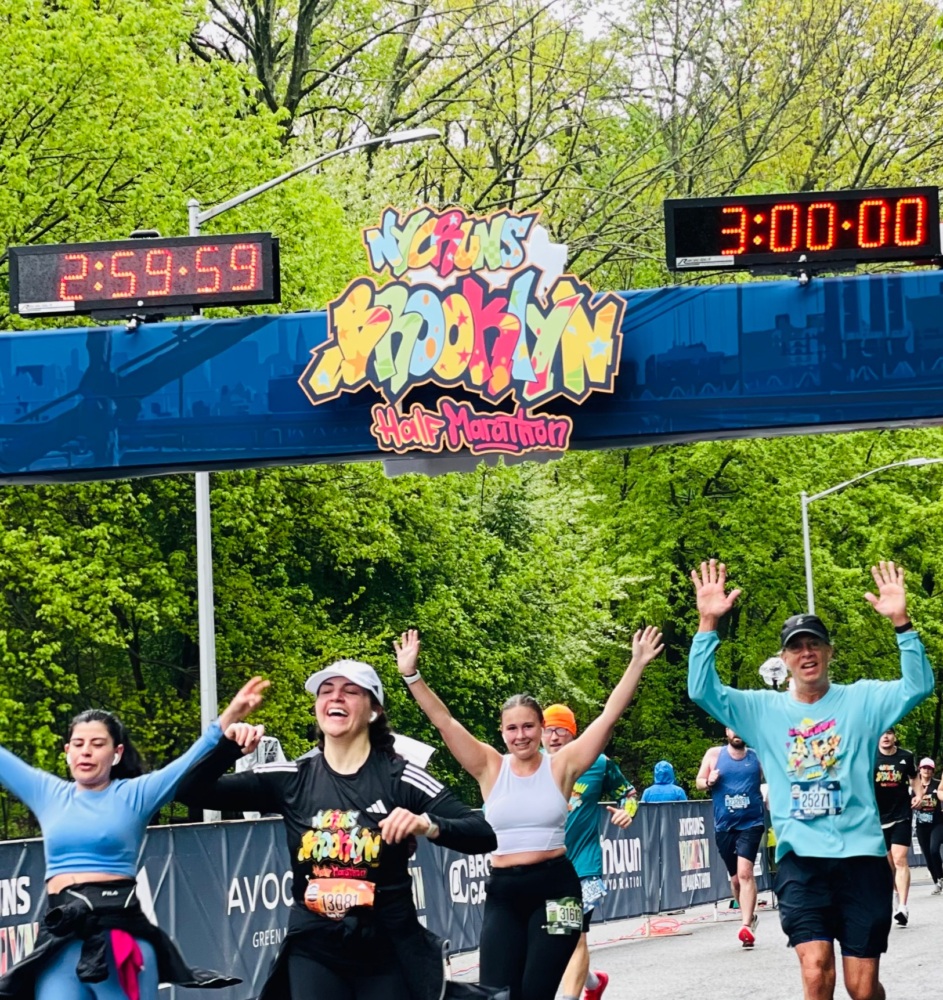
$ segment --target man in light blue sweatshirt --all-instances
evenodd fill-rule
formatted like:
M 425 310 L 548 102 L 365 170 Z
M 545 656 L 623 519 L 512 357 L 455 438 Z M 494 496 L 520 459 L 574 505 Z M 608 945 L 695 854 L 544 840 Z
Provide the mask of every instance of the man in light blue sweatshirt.
M 782 927 L 799 956 L 806 1000 L 833 1000 L 836 977 L 834 940 L 841 945 L 845 986 L 852 1000 L 886 1000 L 879 978 L 880 955 L 886 950 L 890 927 L 893 882 L 874 796 L 872 770 L 878 736 L 933 692 L 934 678 L 922 644 L 907 615 L 903 570 L 890 561 L 871 568 L 878 593 L 864 596 L 894 626 L 900 653 L 902 678 L 892 681 L 862 680 L 850 685 L 831 684 L 827 671 L 833 652 L 828 629 L 816 615 L 802 614 L 789 617 L 781 630 L 782 655 L 793 681 L 790 692 L 742 691 L 721 684 L 715 669 L 716 624 L 732 607 L 741 591 L 725 592 L 726 568 L 713 559 L 692 572 L 700 620 L 690 653 L 688 687 L 692 700 L 755 747 L 769 785 L 769 807 L 777 839 L 777 889 Z

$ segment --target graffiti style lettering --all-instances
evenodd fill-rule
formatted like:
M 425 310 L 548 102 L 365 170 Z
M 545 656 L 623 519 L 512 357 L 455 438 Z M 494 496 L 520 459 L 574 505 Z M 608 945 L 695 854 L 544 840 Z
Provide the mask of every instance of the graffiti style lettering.
M 466 447 L 472 454 L 499 453 L 518 455 L 537 450 L 563 451 L 567 449 L 572 428 L 571 418 L 528 414 L 521 409 L 511 413 L 479 413 L 468 404 L 443 397 L 438 402 L 439 411 L 431 412 L 415 403 L 408 415 L 399 415 L 394 407 L 379 404 L 373 407 L 373 422 L 371 430 L 381 450 L 402 454 L 415 450 L 437 453 L 447 449 L 456 453 Z
M 507 290 L 491 292 L 478 275 L 466 275 L 446 293 L 429 285 L 410 286 L 396 281 L 377 289 L 369 279 L 357 279 L 328 311 L 332 342 L 316 349 L 299 382 L 312 404 L 370 385 L 393 405 L 411 389 L 425 380 L 444 385 L 461 385 L 496 404 L 510 394 L 519 405 L 533 405 L 561 395 L 578 403 L 592 390 L 610 391 L 617 372 L 621 334 L 618 328 L 624 304 L 616 295 L 596 296 L 587 286 L 566 275 L 554 282 L 543 305 L 530 298 L 536 275 L 528 270 L 514 277 Z
M 517 215 L 505 211 L 483 218 L 471 218 L 458 208 L 439 214 L 426 207 L 401 218 L 396 209 L 388 208 L 382 213 L 380 226 L 367 228 L 363 234 L 371 270 L 378 275 L 386 273 L 398 278 L 408 271 L 431 267 L 442 278 L 454 272 L 516 270 L 524 265 L 526 258 L 526 241 L 538 217 L 537 212 Z
M 593 391 L 612 392 L 620 361 L 623 300 L 612 293 L 597 295 L 587 284 L 563 272 L 565 248 L 549 242 L 534 213 L 515 214 L 505 211 L 478 218 L 456 208 L 441 212 L 425 206 L 402 217 L 393 207 L 383 211 L 379 225 L 364 230 L 364 242 L 372 274 L 392 279 L 381 285 L 375 278 L 358 278 L 328 308 L 329 340 L 315 348 L 298 382 L 312 406 L 370 386 L 386 403 L 373 407 L 372 432 L 382 451 L 461 451 L 515 455 L 568 448 L 572 420 L 527 411 L 558 396 L 579 404 Z M 433 411 L 415 403 L 407 414 L 401 407 L 409 391 L 427 383 L 463 389 L 495 405 L 510 399 L 513 412 L 480 413 L 467 403 L 442 397 Z

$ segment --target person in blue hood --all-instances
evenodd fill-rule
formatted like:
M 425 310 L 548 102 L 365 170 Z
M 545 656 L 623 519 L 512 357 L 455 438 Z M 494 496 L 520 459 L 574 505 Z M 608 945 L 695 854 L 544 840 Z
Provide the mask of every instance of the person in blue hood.
M 675 783 L 675 775 L 673 767 L 667 760 L 657 762 L 654 768 L 654 784 L 645 789 L 641 797 L 641 803 L 651 803 L 675 801 L 687 801 L 687 796 L 684 790 Z

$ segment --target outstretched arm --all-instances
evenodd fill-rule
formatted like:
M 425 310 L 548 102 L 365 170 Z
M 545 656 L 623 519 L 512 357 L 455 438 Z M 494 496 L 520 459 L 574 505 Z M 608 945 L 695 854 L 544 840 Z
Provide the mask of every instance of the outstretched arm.
M 181 756 L 160 770 L 128 781 L 126 793 L 137 808 L 149 815 L 173 798 L 178 785 L 189 768 L 210 754 L 216 747 L 224 730 L 228 730 L 261 704 L 264 692 L 270 682 L 256 676 L 243 686 L 221 715 L 218 722 L 213 722 L 194 744 Z
M 485 797 L 497 775 L 501 762 L 501 755 L 493 748 L 476 739 L 451 713 L 443 702 L 421 677 L 418 670 L 418 659 L 420 644 L 417 630 L 413 629 L 403 633 L 399 642 L 394 641 L 398 670 L 405 680 L 412 695 L 428 718 L 439 732 L 447 746 L 461 766 L 482 786 L 482 792 Z
M 637 631 L 633 639 L 633 652 L 632 657 L 621 679 L 607 700 L 602 712 L 579 737 L 557 752 L 552 759 L 554 777 L 565 797 L 569 798 L 573 782 L 595 761 L 610 739 L 615 725 L 632 700 L 645 667 L 661 653 L 663 648 L 661 631 L 654 625 Z
M 881 731 L 892 725 L 933 692 L 934 684 L 933 673 L 920 638 L 912 625 L 907 611 L 904 569 L 891 561 L 882 561 L 870 569 L 878 591 L 877 595 L 869 592 L 864 595 L 873 608 L 895 626 L 897 643 L 900 650 L 901 679 L 888 682 L 875 682 L 868 704 L 868 709 L 874 713 L 876 731 Z
M 715 663 L 715 652 L 719 642 L 716 632 L 717 623 L 733 606 L 741 591 L 737 588 L 726 594 L 726 566 L 713 559 L 701 563 L 700 572 L 692 569 L 691 576 L 695 588 L 699 615 L 699 629 L 693 640 L 688 663 L 688 693 L 691 700 L 725 725 L 732 727 L 745 738 L 752 738 L 753 733 L 750 692 L 740 691 L 722 684 L 717 674 Z

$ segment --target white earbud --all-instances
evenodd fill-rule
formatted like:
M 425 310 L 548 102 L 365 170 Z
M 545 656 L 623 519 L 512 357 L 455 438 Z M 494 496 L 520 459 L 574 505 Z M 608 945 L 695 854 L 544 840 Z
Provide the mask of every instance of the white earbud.
M 66 759 L 67 765 L 71 766 L 72 762 L 71 753 L 67 753 L 66 755 Z
M 369 721 L 372 723 L 376 721 L 378 717 L 379 717 L 377 712 L 373 711 L 371 714 Z
M 120 754 L 116 753 L 113 758 L 113 766 L 114 766 L 118 764 L 121 758 Z

